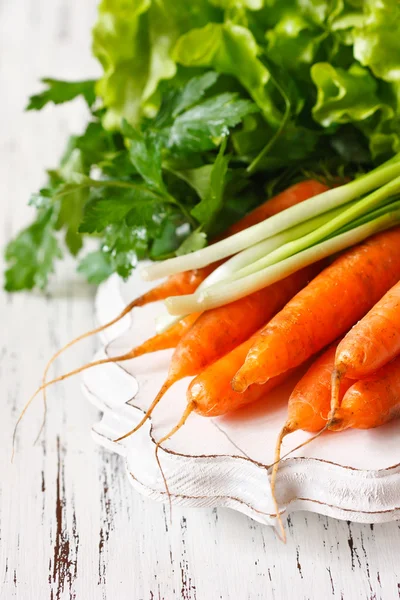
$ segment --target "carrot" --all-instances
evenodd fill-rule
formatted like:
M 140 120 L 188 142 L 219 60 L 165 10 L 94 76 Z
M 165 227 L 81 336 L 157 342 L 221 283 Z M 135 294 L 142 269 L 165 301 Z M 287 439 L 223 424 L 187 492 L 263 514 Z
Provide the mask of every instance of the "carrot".
M 263 383 L 270 378 L 297 366 L 348 330 L 356 321 L 365 315 L 368 311 L 400 277 L 400 228 L 398 227 L 374 236 L 361 244 L 346 251 L 293 298 L 267 325 L 259 334 L 244 363 L 233 380 L 233 386 L 236 391 L 243 391 L 252 383 Z
M 150 353 L 166 349 L 175 348 L 182 338 L 189 330 L 202 313 L 192 313 L 179 321 L 164 332 L 158 334 L 146 340 L 140 345 L 130 351 L 130 358 L 135 358 Z
M 170 495 L 166 478 L 159 459 L 158 452 L 161 444 L 171 438 L 185 424 L 188 417 L 193 411 L 204 417 L 213 417 L 222 415 L 267 397 L 268 393 L 285 381 L 290 374 L 283 374 L 270 380 L 265 384 L 251 386 L 242 394 L 232 391 L 231 380 L 238 367 L 243 361 L 252 341 L 252 337 L 207 368 L 191 381 L 187 391 L 187 405 L 178 423 L 165 435 L 157 442 L 155 451 L 157 463 L 162 476 L 169 500 L 170 502 Z
M 238 301 L 202 314 L 186 332 L 178 343 L 172 358 L 167 379 L 140 423 L 130 432 L 121 437 L 118 441 L 132 434 L 145 422 L 165 393 L 177 380 L 189 375 L 195 375 L 249 337 L 267 320 L 321 268 L 318 263 L 298 272 L 282 281 Z M 41 385 L 27 402 L 20 415 L 15 426 L 14 439 L 17 427 L 31 403 L 38 393 L 49 386 L 96 366 L 129 360 L 139 355 L 136 348 L 125 354 L 110 358 L 101 359 L 78 368 Z M 151 352 L 150 348 L 162 349 L 166 347 L 164 337 L 161 333 L 162 342 L 157 335 L 150 344 L 146 344 L 146 352 Z M 181 332 L 198 315 L 190 315 L 180 327 Z
M 300 445 L 297 449 L 312 441 L 325 430 L 338 431 L 349 428 L 366 429 L 379 426 L 400 415 L 400 358 L 380 369 L 374 376 L 357 382 L 347 377 L 343 377 L 341 383 L 341 392 L 344 396 L 340 407 L 336 409 L 334 416 L 330 416 L 330 406 L 332 375 L 335 367 L 335 356 L 343 341 L 334 344 L 318 358 L 295 387 L 289 399 L 288 412 L 288 418 L 278 437 L 274 465 L 271 478 L 271 490 L 275 502 L 275 488 L 280 459 L 280 450 L 283 438 L 287 435 L 299 429 L 319 433 Z
M 246 340 L 266 322 L 320 269 L 322 265 L 318 264 L 306 268 L 275 284 L 234 302 L 203 313 L 181 340 L 177 346 L 172 357 L 167 378 L 148 410 L 144 418 L 148 418 L 169 388 L 175 383 L 184 377 L 198 374 Z M 116 441 L 122 440 L 137 430 L 138 426 L 133 430 L 128 432 Z
M 400 357 L 397 358 L 380 369 L 374 375 L 354 383 L 346 392 L 340 406 L 336 409 L 335 414 L 329 425 L 330 430 L 339 431 L 349 428 L 368 429 L 380 426 L 400 416 Z
M 339 404 L 340 383 L 344 376 L 357 380 L 371 375 L 400 354 L 400 281 L 386 293 L 364 317 L 350 331 L 338 346 L 335 361 L 335 369 L 333 374 L 331 410 L 333 414 Z
M 210 417 L 219 416 L 235 410 L 264 398 L 270 391 L 285 381 L 289 374 L 284 373 L 262 385 L 252 385 L 242 394 L 234 391 L 231 386 L 232 377 L 243 362 L 249 349 L 253 342 L 253 336 L 208 367 L 193 379 L 187 390 L 187 401 L 199 415 Z
M 276 510 L 276 514 L 283 539 L 285 539 L 285 534 L 280 515 L 275 492 L 277 476 L 281 459 L 281 448 L 283 440 L 286 436 L 298 430 L 313 432 L 318 432 L 316 436 L 300 445 L 297 449 L 308 443 L 327 429 L 330 406 L 332 373 L 334 368 L 335 352 L 339 342 L 335 342 L 315 360 L 293 389 L 288 402 L 288 416 L 286 422 L 278 436 L 271 478 L 271 491 Z M 342 385 L 346 389 L 351 386 L 354 382 L 345 378 Z
M 284 427 L 286 435 L 299 429 L 310 432 L 318 432 L 326 425 L 328 418 L 330 408 L 331 386 L 331 379 L 334 366 L 336 349 L 338 344 L 334 343 L 316 359 L 294 388 L 289 399 L 288 406 L 288 418 Z M 348 389 L 354 382 L 345 378 L 343 382 L 343 389 Z

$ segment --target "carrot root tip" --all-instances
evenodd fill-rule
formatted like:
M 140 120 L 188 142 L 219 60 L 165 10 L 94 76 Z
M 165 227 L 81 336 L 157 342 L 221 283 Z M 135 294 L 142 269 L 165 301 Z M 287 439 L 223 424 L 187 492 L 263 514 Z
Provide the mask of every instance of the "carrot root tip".
M 239 375 L 235 375 L 231 383 L 232 389 L 236 392 L 242 393 L 246 391 L 247 387 L 248 387 L 246 379 L 243 376 Z
M 337 410 L 335 412 L 329 420 L 327 424 L 327 428 L 331 431 L 340 431 L 345 428 L 344 424 L 344 420 L 337 414 Z
M 331 386 L 331 404 L 330 411 L 328 417 L 329 420 L 333 419 L 335 412 L 340 406 L 340 390 L 341 382 L 345 374 L 345 369 L 335 366 L 335 367 L 332 373 Z

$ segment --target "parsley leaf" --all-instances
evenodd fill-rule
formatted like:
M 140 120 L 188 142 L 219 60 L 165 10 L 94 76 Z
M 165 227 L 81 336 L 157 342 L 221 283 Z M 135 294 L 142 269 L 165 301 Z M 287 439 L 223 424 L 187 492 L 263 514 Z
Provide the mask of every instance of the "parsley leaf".
M 95 284 L 99 284 L 110 276 L 113 271 L 109 256 L 100 250 L 93 252 L 86 255 L 80 262 L 78 268 L 78 272 L 84 275 L 89 283 Z
M 132 163 L 137 171 L 150 186 L 163 193 L 165 189 L 162 177 L 161 162 L 161 147 L 160 140 L 150 134 L 145 135 L 131 127 L 125 120 L 122 126 L 123 133 L 129 140 L 129 155 Z
M 201 75 L 190 79 L 180 94 L 176 97 L 172 113 L 172 117 L 177 117 L 181 112 L 199 102 L 209 88 L 217 82 L 218 74 L 213 71 L 209 71 Z
M 226 138 L 220 148 L 218 155 L 210 172 L 208 186 L 199 203 L 192 209 L 191 214 L 196 218 L 199 223 L 203 224 L 206 228 L 211 223 L 222 206 L 223 194 L 228 166 L 229 157 L 224 155 L 226 147 Z
M 10 265 L 5 274 L 5 290 L 10 291 L 18 291 L 24 289 L 32 289 L 36 287 L 43 289 L 47 284 L 49 275 L 54 271 L 54 264 L 56 260 L 61 258 L 62 254 L 53 230 L 56 215 L 54 209 L 50 207 L 40 212 L 37 220 L 31 225 L 19 233 L 17 237 L 7 245 L 5 256 Z
M 181 246 L 183 241 L 187 238 L 190 232 L 190 226 L 182 220 L 182 216 L 178 213 L 170 213 L 167 218 L 163 221 L 162 225 L 159 229 L 159 233 L 155 238 L 151 246 L 149 256 L 154 260 L 158 260 L 168 258 L 175 255 L 177 249 Z
M 201 75 L 191 78 L 182 88 L 163 83 L 160 90 L 161 96 L 161 102 L 160 107 L 155 117 L 149 121 L 151 128 L 159 131 L 171 125 L 176 117 L 185 110 L 199 102 L 203 97 L 207 90 L 215 84 L 220 74 L 213 71 L 209 71 Z
M 105 189 L 97 190 L 91 199 L 86 205 L 84 211 L 84 217 L 79 229 L 80 232 L 88 233 L 101 232 L 105 230 L 108 225 L 123 221 L 127 215 L 135 211 L 140 215 L 142 211 L 148 208 L 152 213 L 156 207 L 152 204 L 156 201 L 154 195 L 146 186 L 137 185 L 135 189 L 119 190 L 111 190 Z
M 149 195 L 144 194 L 141 196 L 136 194 L 135 201 L 131 204 L 131 208 L 126 217 L 126 222 L 129 226 L 136 227 L 140 226 L 145 227 L 150 235 L 155 235 L 159 232 L 160 226 L 167 217 L 170 211 L 169 207 L 165 203 L 158 199 Z
M 255 104 L 249 100 L 240 99 L 237 93 L 227 92 L 213 97 L 197 105 L 178 116 L 170 128 L 168 146 L 175 150 L 189 152 L 200 152 L 214 149 L 219 143 L 221 138 L 225 137 L 229 134 L 229 130 L 241 122 L 244 117 L 259 110 Z
M 143 258 L 147 255 L 148 247 L 148 242 L 146 230 L 142 227 L 136 228 L 128 227 L 124 221 L 122 223 L 110 225 L 106 230 L 104 236 L 101 250 L 105 253 L 111 265 L 113 271 L 117 272 L 120 276 L 126 279 L 135 267 L 139 259 Z
M 82 152 L 75 147 L 66 158 L 62 160 L 60 169 L 57 173 L 66 183 L 61 185 L 55 193 L 54 199 L 58 200 L 59 206 L 58 218 L 56 228 L 65 230 L 65 243 L 73 256 L 77 255 L 83 244 L 82 237 L 79 232 L 79 226 L 81 222 L 83 213 L 83 208 L 88 198 L 89 191 L 88 187 L 83 187 L 82 182 L 85 178 L 86 169 L 84 163 Z
M 48 87 L 42 92 L 30 97 L 26 110 L 40 110 L 49 103 L 59 104 L 67 102 L 72 100 L 79 96 L 83 96 L 89 107 L 93 105 L 96 99 L 95 88 L 95 80 L 87 80 L 74 82 L 70 82 L 49 78 L 43 78 L 41 81 Z
M 174 173 L 180 178 L 189 184 L 196 192 L 201 200 L 205 197 L 208 191 L 210 182 L 211 173 L 213 168 L 213 164 L 208 164 L 196 168 L 177 171 L 173 170 Z

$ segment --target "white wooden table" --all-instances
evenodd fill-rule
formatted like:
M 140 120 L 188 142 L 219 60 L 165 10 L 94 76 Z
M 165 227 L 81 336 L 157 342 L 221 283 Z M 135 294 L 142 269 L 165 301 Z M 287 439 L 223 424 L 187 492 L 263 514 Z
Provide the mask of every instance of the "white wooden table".
M 174 509 L 171 526 L 164 507 L 141 497 L 130 488 L 120 459 L 93 445 L 89 429 L 99 416 L 81 395 L 79 379 L 64 383 L 49 393 L 49 420 L 39 445 L 32 445 L 41 418 L 40 402 L 30 411 L 17 436 L 17 454 L 13 466 L 10 462 L 11 436 L 19 410 L 39 382 L 44 362 L 60 345 L 92 325 L 94 290 L 78 278 L 70 261 L 58 271 L 47 296 L 36 294 L 1 295 L 0 320 L 1 431 L 0 476 L 0 598 L 28 600 L 62 599 L 97 600 L 171 600 L 179 597 L 186 600 L 303 599 L 329 598 L 390 600 L 400 597 L 400 526 L 395 523 L 377 526 L 351 524 L 309 514 L 295 514 L 288 522 L 288 541 L 285 547 L 271 530 L 229 510 Z M 48 109 L 39 114 L 22 112 L 28 94 L 38 90 L 38 76 L 49 75 L 74 79 L 98 74 L 98 67 L 89 53 L 89 31 L 95 15 L 95 0 L 0 0 L 0 160 L 1 246 L 31 217 L 26 205 L 29 194 L 43 183 L 43 167 L 55 165 L 67 132 L 79 130 L 86 116 L 83 104 Z M 84 343 L 57 363 L 56 374 L 91 358 L 96 340 Z

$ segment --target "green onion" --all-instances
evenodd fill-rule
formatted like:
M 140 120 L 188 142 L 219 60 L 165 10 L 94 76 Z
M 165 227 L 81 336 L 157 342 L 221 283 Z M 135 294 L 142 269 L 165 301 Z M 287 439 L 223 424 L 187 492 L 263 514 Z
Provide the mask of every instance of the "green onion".
M 238 274 L 242 272 L 243 268 L 258 263 L 257 259 L 261 258 L 279 248 L 291 240 L 295 240 L 303 236 L 329 221 L 340 212 L 343 208 L 339 207 L 300 224 L 288 230 L 261 242 L 247 249 L 236 255 L 224 263 L 209 275 L 200 285 L 196 291 L 197 293 L 211 286 L 227 280 L 237 279 Z M 158 317 L 156 326 L 157 334 L 162 333 L 174 325 L 180 320 L 187 316 L 186 314 L 174 316 L 168 314 Z
M 395 193 L 400 191 L 400 176 L 393 180 L 371 194 L 356 202 L 354 202 L 347 208 L 340 207 L 329 221 L 324 223 L 319 227 L 313 229 L 310 233 L 288 243 L 272 252 L 267 256 L 240 270 L 234 275 L 234 279 L 256 272 L 263 268 L 277 263 L 330 237 L 348 225 L 354 228 L 353 222 L 357 219 L 361 219 L 365 218 L 364 223 L 372 220 L 371 210 L 380 204 Z M 383 206 L 382 212 L 387 212 Z
M 395 160 L 392 159 L 383 165 L 347 184 L 327 191 L 287 209 L 269 218 L 262 222 L 212 245 L 187 255 L 176 257 L 159 263 L 155 263 L 142 269 L 142 277 L 147 280 L 153 280 L 187 270 L 201 268 L 214 262 L 235 254 L 264 240 L 317 216 L 344 205 L 372 191 L 377 189 L 400 176 L 400 155 L 396 155 Z
M 253 265 L 257 264 L 268 255 L 292 242 L 304 237 L 330 221 L 343 211 L 343 207 L 338 207 L 330 211 L 317 216 L 303 223 L 301 223 L 287 230 L 258 243 L 237 254 L 222 264 L 205 279 L 200 285 L 197 291 L 207 288 L 221 281 L 233 278 L 236 279 L 239 272 L 243 269 L 248 268 L 252 269 Z M 348 206 L 354 204 L 354 202 L 347 205 Z
M 173 315 L 188 314 L 199 311 L 209 310 L 242 298 L 265 287 L 274 283 L 311 264 L 362 241 L 368 237 L 378 232 L 391 227 L 400 222 L 400 208 L 396 208 L 373 220 L 319 243 L 264 269 L 236 280 L 224 282 L 194 294 L 169 298 L 165 301 L 168 311 Z

